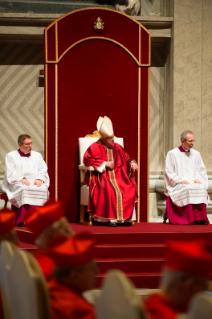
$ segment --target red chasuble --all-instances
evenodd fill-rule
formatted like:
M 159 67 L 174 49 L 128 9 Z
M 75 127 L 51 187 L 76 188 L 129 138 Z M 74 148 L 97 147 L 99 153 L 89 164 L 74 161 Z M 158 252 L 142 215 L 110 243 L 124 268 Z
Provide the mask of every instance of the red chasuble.
M 52 310 L 52 318 L 55 319 L 95 319 L 95 314 L 93 306 L 86 301 L 83 297 L 72 290 L 70 288 L 59 283 L 54 279 L 49 282 L 48 286 L 50 293 L 51 302 Z
M 163 318 L 164 319 L 177 319 L 177 317 L 180 313 L 184 313 L 186 312 L 186 308 L 181 308 L 172 302 L 162 294 L 154 294 L 149 297 L 143 301 L 146 309 L 147 309 L 149 317 L 147 318 L 152 319 L 159 319 Z
M 96 170 L 93 174 L 89 188 L 90 194 L 88 204 L 88 211 L 92 211 L 92 216 L 107 219 L 114 219 L 120 221 L 131 219 L 134 207 L 134 204 L 137 200 L 137 191 L 136 184 L 133 178 L 130 177 L 130 163 L 133 159 L 129 157 L 129 156 L 119 144 L 114 143 L 113 148 L 108 148 L 99 141 L 92 144 L 85 153 L 84 158 L 84 164 L 87 166 L 92 166 L 96 168 L 100 167 L 104 162 L 110 161 L 114 161 L 115 166 L 113 170 L 107 169 L 102 173 L 100 173 Z M 89 176 L 89 172 L 87 172 L 85 181 L 88 185 Z

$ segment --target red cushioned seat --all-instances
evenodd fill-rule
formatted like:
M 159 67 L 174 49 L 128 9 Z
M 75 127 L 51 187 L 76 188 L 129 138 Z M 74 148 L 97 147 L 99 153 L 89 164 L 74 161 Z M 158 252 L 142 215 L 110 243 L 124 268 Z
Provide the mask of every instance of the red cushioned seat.
M 3 200 L 8 201 L 8 198 L 6 193 L 2 193 L 1 195 L 0 193 L 0 199 Z
M 6 193 L 0 193 L 0 200 L 4 200 L 4 203 L 5 201 L 4 207 L 7 207 L 7 203 L 9 199 L 8 198 Z

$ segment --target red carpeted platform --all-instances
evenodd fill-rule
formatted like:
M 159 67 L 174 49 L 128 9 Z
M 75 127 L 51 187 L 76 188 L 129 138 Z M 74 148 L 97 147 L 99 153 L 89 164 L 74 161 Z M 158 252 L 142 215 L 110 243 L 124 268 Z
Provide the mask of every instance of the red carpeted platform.
M 113 268 L 118 268 L 127 274 L 138 288 L 157 288 L 160 280 L 164 254 L 165 244 L 167 240 L 180 240 L 205 239 L 208 243 L 212 243 L 212 225 L 180 226 L 158 223 L 140 223 L 130 227 L 117 227 L 115 228 L 103 226 L 88 226 L 77 224 L 70 224 L 71 228 L 76 232 L 89 232 L 93 233 L 97 240 L 96 253 L 96 258 L 100 272 L 97 276 L 97 287 L 99 287 L 106 271 Z M 29 244 L 26 249 L 33 249 L 34 237 L 32 233 L 25 228 L 17 228 L 18 235 L 22 243 L 21 245 L 23 249 L 25 243 Z

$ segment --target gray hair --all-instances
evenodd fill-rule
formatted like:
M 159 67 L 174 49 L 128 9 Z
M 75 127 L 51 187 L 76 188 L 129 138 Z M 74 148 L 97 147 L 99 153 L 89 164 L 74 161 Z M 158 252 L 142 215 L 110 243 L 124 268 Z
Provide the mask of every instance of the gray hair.
M 44 248 L 43 245 L 45 243 L 50 240 L 50 239 L 54 233 L 57 228 L 59 224 L 59 220 L 55 222 L 49 226 L 44 229 L 41 233 L 35 240 L 35 242 L 36 246 Z
M 182 140 L 187 141 L 187 134 L 191 134 L 194 135 L 193 132 L 189 131 L 190 130 L 186 130 L 182 132 L 181 135 L 181 142 Z

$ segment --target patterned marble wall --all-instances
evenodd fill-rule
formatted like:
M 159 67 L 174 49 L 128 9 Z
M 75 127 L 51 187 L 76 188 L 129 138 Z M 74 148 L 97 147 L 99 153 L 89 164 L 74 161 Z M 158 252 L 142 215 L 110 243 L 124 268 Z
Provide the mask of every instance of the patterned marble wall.
M 208 174 L 212 175 L 212 82 L 212 61 L 211 57 L 212 45 L 212 0 L 175 0 L 174 13 L 174 41 L 173 52 L 174 66 L 173 75 L 174 85 L 173 108 L 174 114 L 173 125 L 174 138 L 172 147 L 176 147 L 179 143 L 179 135 L 183 130 L 188 129 L 194 132 L 196 141 L 195 148 L 200 151 L 207 169 Z
M 1 118 L 0 135 L 1 133 L 0 148 L 0 172 L 4 173 L 4 161 L 7 153 L 17 148 L 17 136 L 23 133 L 27 133 L 31 135 L 33 139 L 33 149 L 43 153 L 44 145 L 44 111 L 43 106 L 44 102 L 43 95 L 43 88 L 38 86 L 39 69 L 43 69 L 43 45 L 5 44 L 0 53 L 0 98 L 1 102 L 0 106 Z M 150 79 L 150 139 L 150 174 L 160 174 L 163 169 L 164 159 L 163 125 L 164 109 L 163 101 L 164 83 L 164 46 L 157 46 L 152 48 L 152 63 Z
M 0 172 L 4 172 L 4 167 L 5 155 L 9 152 L 17 148 L 17 136 L 23 133 L 31 134 L 33 141 L 33 149 L 43 153 L 44 145 L 43 141 L 44 131 L 43 87 L 38 87 L 39 70 L 43 68 L 43 45 L 11 44 L 1 44 L 0 57 L 0 124 Z
M 165 65 L 165 45 L 156 45 L 152 47 L 152 51 L 151 53 L 152 57 L 150 73 L 150 128 L 149 147 L 150 175 L 156 175 L 160 174 L 163 170 L 164 166 L 164 161 L 165 157 L 164 152 L 164 95 Z

